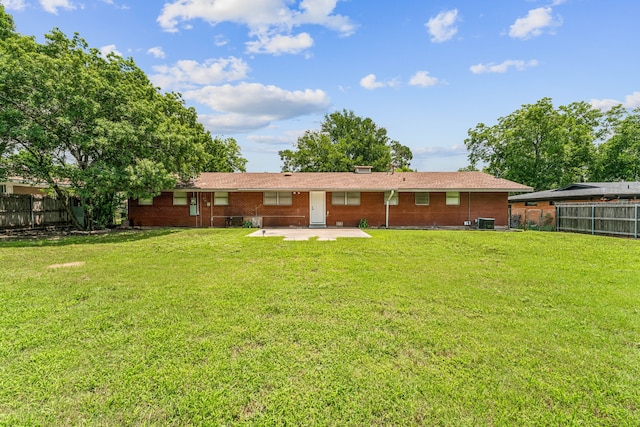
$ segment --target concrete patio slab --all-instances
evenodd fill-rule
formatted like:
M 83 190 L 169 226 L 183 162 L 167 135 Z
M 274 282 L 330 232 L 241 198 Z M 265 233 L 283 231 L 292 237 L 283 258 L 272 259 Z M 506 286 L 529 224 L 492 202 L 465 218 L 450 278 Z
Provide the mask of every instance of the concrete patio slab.
M 318 229 L 296 228 L 265 228 L 253 232 L 247 237 L 284 237 L 284 241 L 300 241 L 309 240 L 310 238 L 317 237 L 319 241 L 332 241 L 338 238 L 370 238 L 371 236 L 359 228 L 334 228 Z

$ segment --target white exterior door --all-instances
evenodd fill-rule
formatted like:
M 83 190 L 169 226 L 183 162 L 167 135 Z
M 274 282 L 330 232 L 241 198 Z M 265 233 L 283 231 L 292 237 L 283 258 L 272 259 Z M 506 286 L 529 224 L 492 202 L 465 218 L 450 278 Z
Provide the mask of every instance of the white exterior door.
M 323 191 L 310 191 L 309 195 L 310 201 L 310 226 L 326 226 L 326 193 Z

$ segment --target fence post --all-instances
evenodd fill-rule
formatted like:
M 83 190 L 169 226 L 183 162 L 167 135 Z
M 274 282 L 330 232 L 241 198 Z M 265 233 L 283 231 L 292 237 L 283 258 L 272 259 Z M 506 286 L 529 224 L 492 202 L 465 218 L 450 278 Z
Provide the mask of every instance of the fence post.
M 637 240 L 638 236 L 638 205 L 636 202 L 635 207 L 635 212 L 634 231 L 634 236 Z
M 34 204 L 34 197 L 32 194 L 30 197 L 30 224 L 31 228 L 34 228 L 35 226 Z
M 591 213 L 592 219 L 591 217 L 592 229 L 592 233 L 590 234 L 594 235 L 595 233 L 595 205 L 592 205 L 591 208 Z

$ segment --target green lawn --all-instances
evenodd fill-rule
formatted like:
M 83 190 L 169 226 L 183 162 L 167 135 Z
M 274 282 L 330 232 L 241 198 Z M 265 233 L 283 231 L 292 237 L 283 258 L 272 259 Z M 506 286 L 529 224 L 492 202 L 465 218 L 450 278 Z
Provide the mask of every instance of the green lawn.
M 0 425 L 446 425 L 583 425 L 640 426 L 640 241 L 554 233 L 526 233 L 370 230 L 373 239 L 340 239 L 336 241 L 285 242 L 279 238 L 248 238 L 248 230 L 170 230 L 24 243 L 0 242 Z M 85 264 L 55 268 L 49 266 L 75 262 Z

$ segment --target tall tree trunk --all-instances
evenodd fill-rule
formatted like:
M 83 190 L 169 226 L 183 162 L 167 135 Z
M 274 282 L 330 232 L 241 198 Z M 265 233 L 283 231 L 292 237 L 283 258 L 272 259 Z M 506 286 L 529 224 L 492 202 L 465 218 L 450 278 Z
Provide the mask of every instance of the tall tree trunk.
M 65 210 L 70 218 L 74 227 L 80 230 L 85 230 L 85 228 L 78 220 L 72 208 L 71 201 L 71 197 L 64 193 L 57 184 L 53 184 L 52 186 L 57 196 L 63 203 Z

